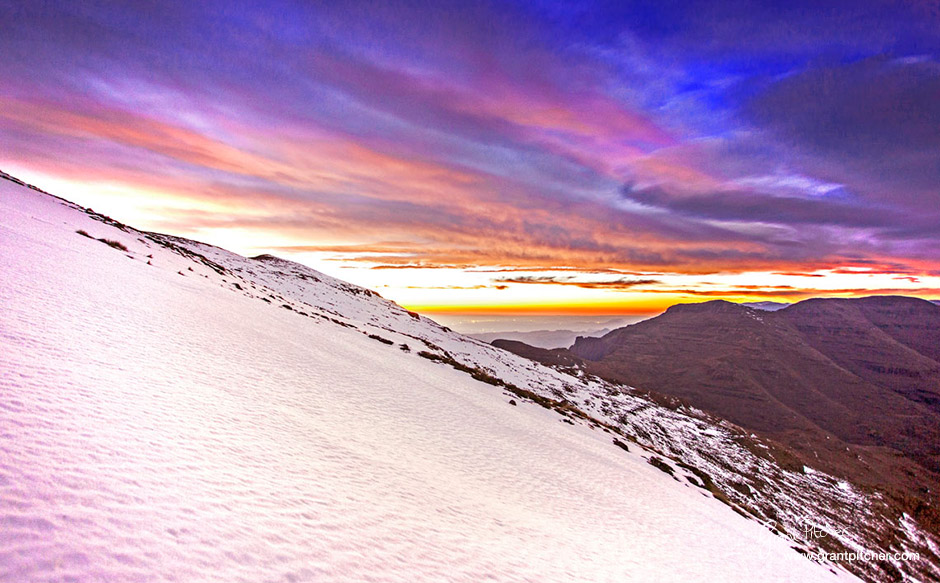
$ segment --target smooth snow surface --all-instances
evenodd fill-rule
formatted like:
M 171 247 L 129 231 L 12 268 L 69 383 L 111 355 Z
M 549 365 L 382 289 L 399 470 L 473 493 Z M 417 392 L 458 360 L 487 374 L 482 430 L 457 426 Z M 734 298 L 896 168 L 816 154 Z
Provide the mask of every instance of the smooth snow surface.
M 603 431 L 560 422 L 559 414 L 526 401 L 512 407 L 500 389 L 417 355 L 369 338 L 357 329 L 300 314 L 232 290 L 230 279 L 131 232 L 120 231 L 48 196 L 0 180 L 0 581 L 489 581 L 827 581 L 853 578 L 809 561 L 763 527 L 615 446 Z M 75 232 L 125 242 L 127 253 Z M 385 304 L 351 295 L 363 311 Z

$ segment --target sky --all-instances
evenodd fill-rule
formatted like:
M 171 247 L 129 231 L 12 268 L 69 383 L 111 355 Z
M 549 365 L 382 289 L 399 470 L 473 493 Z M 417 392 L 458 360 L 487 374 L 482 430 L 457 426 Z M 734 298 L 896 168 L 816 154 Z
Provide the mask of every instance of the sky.
M 409 308 L 437 315 L 564 314 L 572 315 L 651 314 L 683 300 L 794 301 L 819 295 L 845 297 L 893 293 L 940 299 L 940 1 L 891 2 L 448 2 L 0 2 L 0 170 L 140 228 L 198 239 L 249 255 L 272 253 L 371 288 Z

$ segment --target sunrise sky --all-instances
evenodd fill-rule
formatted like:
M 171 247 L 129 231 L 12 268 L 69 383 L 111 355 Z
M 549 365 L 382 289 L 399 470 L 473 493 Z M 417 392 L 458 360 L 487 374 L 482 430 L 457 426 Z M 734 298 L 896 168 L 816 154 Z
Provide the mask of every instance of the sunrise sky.
M 204 240 L 247 255 L 274 253 L 366 286 L 412 309 L 451 314 L 649 314 L 677 302 L 712 299 L 793 301 L 816 295 L 854 296 L 888 292 L 940 299 L 940 4 L 933 2 L 702 2 L 310 2 L 0 2 L 0 170 L 138 227 Z

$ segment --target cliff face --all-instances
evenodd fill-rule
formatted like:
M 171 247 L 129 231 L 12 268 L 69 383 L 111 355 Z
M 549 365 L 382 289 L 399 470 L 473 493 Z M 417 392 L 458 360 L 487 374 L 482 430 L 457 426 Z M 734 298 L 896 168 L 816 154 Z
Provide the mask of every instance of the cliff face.
M 681 399 L 792 447 L 808 465 L 820 466 L 862 484 L 920 496 L 930 496 L 940 470 L 940 306 L 922 299 L 895 296 L 854 299 L 812 299 L 772 313 L 722 301 L 675 306 L 659 317 L 613 331 L 600 339 L 579 339 L 569 351 L 585 361 L 585 368 L 593 374 Z
M 898 297 L 872 297 L 858 300 L 837 300 L 833 301 L 811 300 L 796 305 L 780 314 L 796 328 L 807 343 L 838 364 L 865 381 L 890 390 L 912 401 L 926 405 L 934 411 L 940 413 L 940 309 L 934 304 L 914 298 Z

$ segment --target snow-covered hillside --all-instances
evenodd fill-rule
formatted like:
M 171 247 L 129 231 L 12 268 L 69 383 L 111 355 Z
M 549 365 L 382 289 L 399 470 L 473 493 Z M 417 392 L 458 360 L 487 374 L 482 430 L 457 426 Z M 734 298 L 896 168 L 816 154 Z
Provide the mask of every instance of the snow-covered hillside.
M 205 244 L 138 231 L 24 186 L 0 179 L 0 581 L 445 581 L 854 581 L 842 567 L 804 557 L 821 543 L 800 528 L 808 520 L 834 530 L 849 520 L 881 524 L 869 498 L 819 473 L 784 472 L 759 448 L 744 445 L 737 429 L 713 423 L 701 413 L 658 406 L 631 392 L 573 372 L 547 368 L 447 330 L 372 293 L 297 264 L 270 257 L 248 259 Z M 846 549 L 864 548 L 865 542 L 851 531 L 831 534 Z M 923 535 L 909 524 L 911 546 Z

